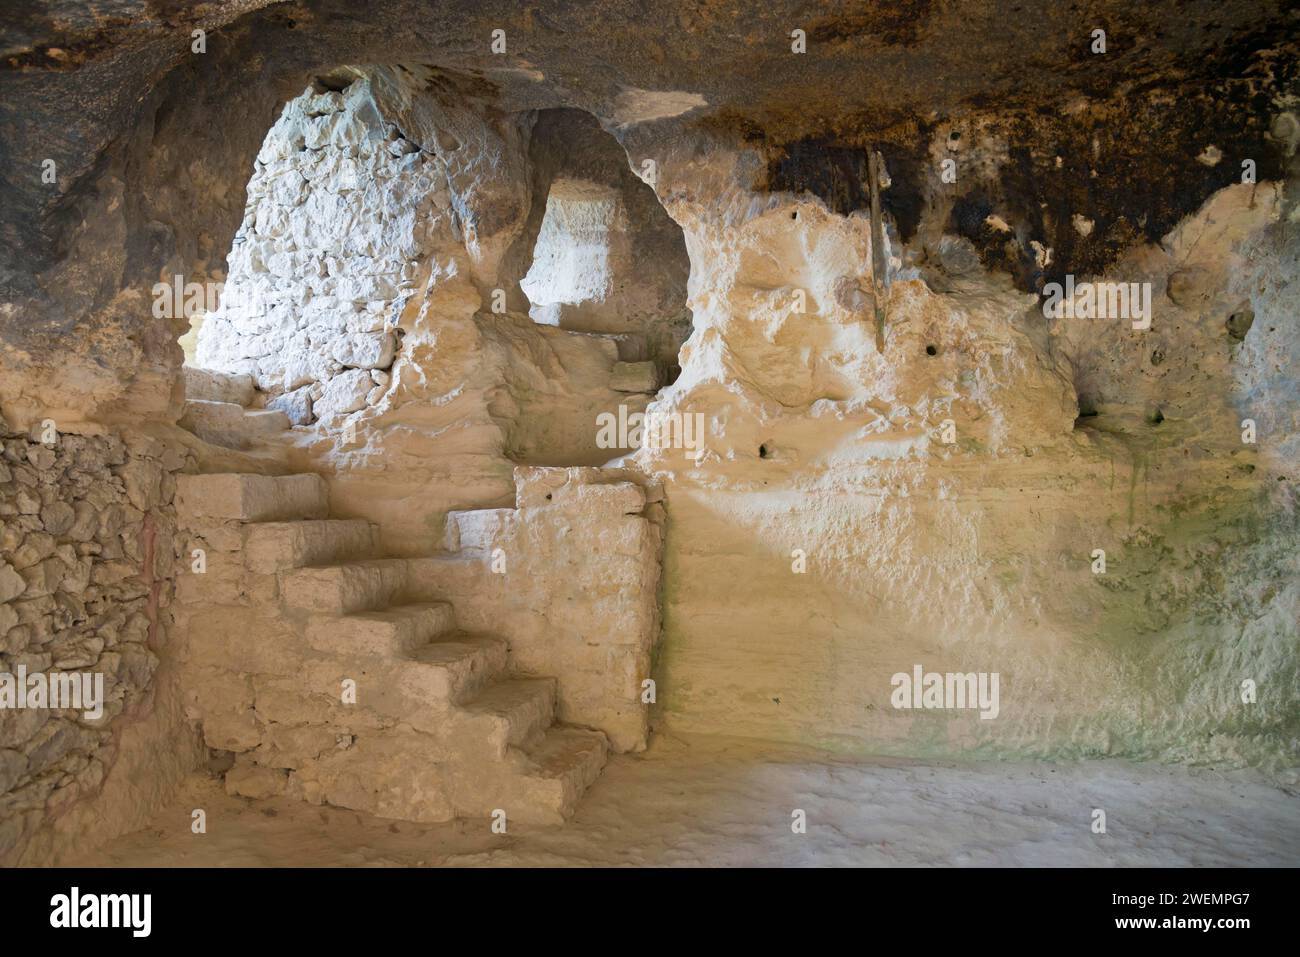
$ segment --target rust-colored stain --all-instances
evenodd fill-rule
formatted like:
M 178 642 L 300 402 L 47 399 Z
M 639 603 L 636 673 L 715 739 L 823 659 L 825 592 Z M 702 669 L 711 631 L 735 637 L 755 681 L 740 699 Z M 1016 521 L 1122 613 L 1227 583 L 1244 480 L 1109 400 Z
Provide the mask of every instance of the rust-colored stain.
M 146 603 L 145 612 L 149 625 L 147 644 L 150 649 L 156 652 L 159 650 L 158 633 L 158 618 L 159 600 L 162 583 L 155 575 L 156 525 L 151 512 L 146 512 L 142 524 L 142 538 L 143 552 L 141 580 L 148 590 L 148 598 Z

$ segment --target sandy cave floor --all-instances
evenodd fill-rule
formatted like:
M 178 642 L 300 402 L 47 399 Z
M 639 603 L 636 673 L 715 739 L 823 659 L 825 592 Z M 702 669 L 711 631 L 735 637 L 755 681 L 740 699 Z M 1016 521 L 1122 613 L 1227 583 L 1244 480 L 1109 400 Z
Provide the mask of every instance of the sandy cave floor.
M 71 864 L 121 866 L 696 866 L 931 866 L 1294 866 L 1300 863 L 1300 796 L 1271 786 L 1256 774 L 1108 761 L 1067 764 L 927 764 L 886 759 L 859 760 L 755 741 L 660 735 L 646 754 L 614 757 L 565 828 L 533 828 L 512 824 L 507 835 L 492 835 L 486 820 L 428 826 L 390 821 L 351 811 L 281 799 L 257 802 L 226 796 L 217 780 L 199 775 L 148 825 Z M 1107 835 L 1094 835 L 1090 828 L 1093 807 L 1107 810 Z M 807 834 L 795 835 L 789 827 L 793 807 L 807 811 Z M 207 834 L 190 833 L 191 809 L 207 810 Z

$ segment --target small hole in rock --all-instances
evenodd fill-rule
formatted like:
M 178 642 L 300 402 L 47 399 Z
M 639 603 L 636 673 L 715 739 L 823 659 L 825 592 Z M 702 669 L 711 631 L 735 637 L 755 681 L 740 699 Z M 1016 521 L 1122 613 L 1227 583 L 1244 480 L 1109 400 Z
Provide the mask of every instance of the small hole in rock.
M 1077 395 L 1078 413 L 1074 425 L 1075 428 L 1082 428 L 1086 426 L 1085 420 L 1096 417 L 1100 414 L 1096 406 L 1096 402 L 1091 396 L 1083 394 Z
M 925 349 L 927 356 L 936 356 L 938 351 L 936 346 L 932 344 L 928 344 Z
M 798 218 L 798 212 L 794 210 L 791 214 L 791 219 L 793 220 L 797 220 Z
M 552 493 L 547 493 L 545 497 L 548 501 L 552 500 Z
M 1157 407 L 1148 417 L 1149 423 L 1153 425 L 1159 425 L 1165 420 L 1162 411 Z
M 1150 359 L 1152 366 L 1158 366 L 1164 361 L 1165 355 L 1162 350 L 1157 348 L 1152 353 Z
M 760 444 L 758 452 L 760 459 L 766 459 L 769 457 L 770 453 L 768 446 L 765 444 Z
M 1252 325 L 1255 317 L 1253 310 L 1247 307 L 1243 307 L 1229 316 L 1225 324 L 1229 335 L 1232 339 L 1239 342 L 1244 340 Z

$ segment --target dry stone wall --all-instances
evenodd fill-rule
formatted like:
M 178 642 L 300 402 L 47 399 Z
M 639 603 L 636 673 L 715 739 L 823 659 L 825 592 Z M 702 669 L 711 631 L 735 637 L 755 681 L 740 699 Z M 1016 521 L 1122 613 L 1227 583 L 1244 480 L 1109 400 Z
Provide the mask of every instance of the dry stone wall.
M 175 474 L 186 465 L 184 450 L 137 433 L 89 435 L 60 434 L 52 422 L 27 434 L 0 428 L 4 446 L 0 456 L 0 860 L 12 862 L 55 854 L 121 826 L 139 810 L 130 804 L 145 793 L 164 792 L 186 766 L 187 748 L 174 742 L 157 754 L 150 781 L 130 780 L 131 766 L 143 756 L 133 753 L 119 766 L 125 741 L 138 746 L 151 738 L 140 730 L 173 719 L 155 673 L 173 641 L 169 609 L 176 569 L 174 512 Z M 83 697 L 56 697 L 55 685 L 79 681 Z M 41 707 L 34 704 L 37 686 L 47 688 Z M 100 798 L 97 809 L 89 811 L 88 798 Z
M 249 184 L 246 218 L 235 238 L 221 309 L 207 318 L 198 336 L 196 360 L 199 367 L 253 375 L 260 389 L 277 397 L 270 405 L 290 411 L 295 424 L 346 414 L 377 401 L 389 381 L 388 373 L 400 344 L 399 317 L 437 234 L 452 216 L 444 166 L 380 117 L 366 82 L 354 82 L 343 91 L 309 92 L 289 103 L 266 138 Z

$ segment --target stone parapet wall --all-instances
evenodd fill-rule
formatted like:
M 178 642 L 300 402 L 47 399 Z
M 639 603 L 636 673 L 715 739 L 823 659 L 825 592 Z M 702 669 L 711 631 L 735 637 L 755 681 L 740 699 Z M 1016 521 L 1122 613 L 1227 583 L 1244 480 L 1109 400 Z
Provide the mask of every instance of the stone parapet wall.
M 652 655 L 659 632 L 659 582 L 664 520 L 661 487 L 630 468 L 516 468 L 516 508 L 450 513 L 446 547 L 460 558 L 427 565 L 455 600 L 462 627 L 490 629 L 508 639 L 516 666 L 527 672 L 556 676 L 557 682 L 560 720 L 603 730 L 618 751 L 640 750 L 646 746 L 650 712 L 646 682 L 651 676 Z

